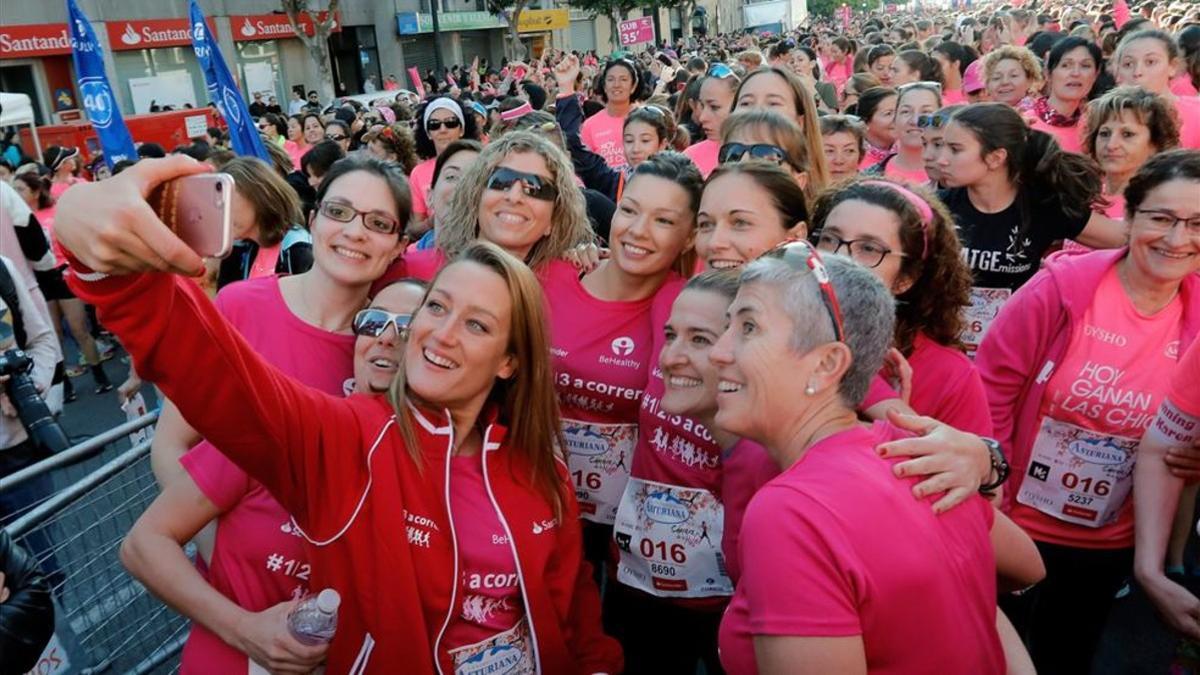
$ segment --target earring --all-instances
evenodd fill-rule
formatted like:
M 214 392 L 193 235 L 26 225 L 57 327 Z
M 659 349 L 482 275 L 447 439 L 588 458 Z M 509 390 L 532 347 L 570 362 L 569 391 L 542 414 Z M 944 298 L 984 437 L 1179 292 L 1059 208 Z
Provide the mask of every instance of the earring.
M 810 383 L 805 390 L 805 394 L 809 396 L 813 396 L 817 393 L 817 389 Z

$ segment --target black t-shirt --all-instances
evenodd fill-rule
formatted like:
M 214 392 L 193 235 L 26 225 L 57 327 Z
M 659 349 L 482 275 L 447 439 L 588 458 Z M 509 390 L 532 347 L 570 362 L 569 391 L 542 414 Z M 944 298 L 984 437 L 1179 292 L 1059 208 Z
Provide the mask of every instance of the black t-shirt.
M 1022 217 L 1022 197 L 1018 196 L 1012 205 L 1000 212 L 992 214 L 980 212 L 971 202 L 966 188 L 953 188 L 940 191 L 939 195 L 954 217 L 959 230 L 964 260 L 973 272 L 975 288 L 1004 289 L 1014 292 L 1038 271 L 1042 257 L 1054 241 L 1075 238 L 1083 231 L 1090 214 L 1080 218 L 1067 215 L 1054 200 L 1030 201 L 1025 209 L 1028 213 L 1027 223 Z

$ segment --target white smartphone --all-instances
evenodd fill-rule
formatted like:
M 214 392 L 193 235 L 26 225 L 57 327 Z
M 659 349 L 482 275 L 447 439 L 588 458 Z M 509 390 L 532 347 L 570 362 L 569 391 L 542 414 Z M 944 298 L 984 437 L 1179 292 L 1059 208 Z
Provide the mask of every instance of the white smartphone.
M 229 254 L 232 244 L 231 206 L 235 184 L 231 175 L 216 173 L 193 175 L 175 179 L 162 184 L 151 193 L 147 201 L 167 226 L 200 256 L 208 258 L 221 258 Z

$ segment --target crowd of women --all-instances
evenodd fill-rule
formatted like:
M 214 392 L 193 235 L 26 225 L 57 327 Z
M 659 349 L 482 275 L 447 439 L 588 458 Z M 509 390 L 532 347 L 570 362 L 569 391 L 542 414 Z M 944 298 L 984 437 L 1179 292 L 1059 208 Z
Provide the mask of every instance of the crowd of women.
M 1200 642 L 1200 605 L 1182 568 L 1200 470 L 1200 346 L 1200 14 L 1193 5 L 989 7 L 913 15 L 880 13 L 825 22 L 787 36 L 723 36 L 601 62 L 565 52 L 446 87 L 421 101 L 264 124 L 292 145 L 273 167 L 248 158 L 142 160 L 109 179 L 63 191 L 53 225 L 74 294 L 91 305 L 167 399 L 151 456 L 162 491 L 125 540 L 121 560 L 151 591 L 193 621 L 181 672 L 380 672 L 705 673 L 1089 673 L 1113 601 L 1133 577 L 1183 639 Z M 216 168 L 236 177 L 235 230 L 248 248 L 213 271 L 160 223 L 144 199 L 158 183 Z M 329 586 L 344 598 L 332 644 L 305 646 L 289 634 L 285 616 L 301 597 Z M 304 240 L 302 255 L 285 256 L 287 238 Z

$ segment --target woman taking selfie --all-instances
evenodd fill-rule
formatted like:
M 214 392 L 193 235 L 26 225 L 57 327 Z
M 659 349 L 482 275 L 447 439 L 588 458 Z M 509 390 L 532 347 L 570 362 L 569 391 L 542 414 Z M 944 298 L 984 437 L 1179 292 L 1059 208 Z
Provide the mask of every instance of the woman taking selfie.
M 95 303 L 134 356 L 140 371 L 159 384 L 204 436 L 281 500 L 314 547 L 312 587 L 338 589 L 343 599 L 326 667 L 332 672 L 388 672 L 401 662 L 416 672 L 451 671 L 468 661 L 519 660 L 545 672 L 620 672 L 621 660 L 616 645 L 599 633 L 596 591 L 582 557 L 575 500 L 553 450 L 559 430 L 540 291 L 535 278 L 521 263 L 492 244 L 471 245 L 439 274 L 412 320 L 400 369 L 387 396 L 336 398 L 312 390 L 279 373 L 251 351 L 187 281 L 149 269 L 197 273 L 202 261 L 138 203 L 145 190 L 168 178 L 202 170 L 180 159 L 135 166 L 100 193 L 85 190 L 63 218 L 64 244 L 79 257 L 77 288 Z M 378 214 L 357 212 L 333 245 L 342 265 L 358 269 L 364 264 L 349 246 L 354 239 L 384 235 Z M 396 514 L 405 514 L 407 545 L 395 546 Z M 490 574 L 507 581 L 482 590 L 470 580 Z M 173 350 L 161 350 L 169 326 Z M 476 612 L 485 603 L 496 612 Z

